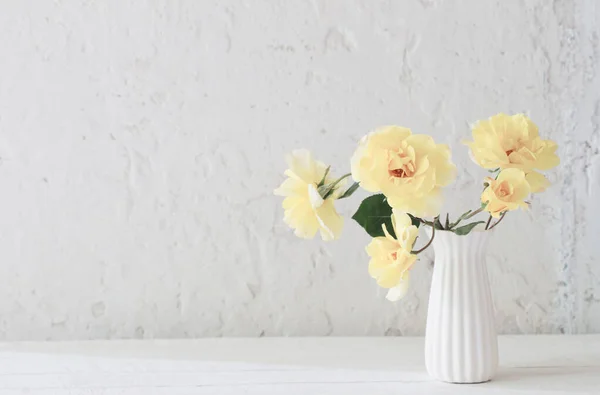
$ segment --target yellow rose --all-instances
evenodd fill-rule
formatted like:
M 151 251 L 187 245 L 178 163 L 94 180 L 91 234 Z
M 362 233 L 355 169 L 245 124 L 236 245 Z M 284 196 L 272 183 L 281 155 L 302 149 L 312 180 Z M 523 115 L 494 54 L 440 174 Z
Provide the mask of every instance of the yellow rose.
M 535 170 L 548 170 L 558 165 L 560 161 L 556 154 L 557 144 L 551 140 L 543 140 L 539 137 L 538 128 L 525 114 L 518 114 L 510 116 L 505 114 L 497 114 L 489 119 L 477 122 L 472 129 L 473 141 L 465 143 L 470 147 L 475 162 L 487 169 L 496 169 L 517 168 L 523 170 L 534 181 L 531 186 L 532 192 L 540 192 L 550 184 L 546 178 Z
M 406 293 L 408 289 L 409 277 L 409 270 L 415 262 L 417 255 L 411 253 L 414 244 L 418 233 L 418 228 L 412 224 L 410 217 L 405 213 L 393 209 L 392 220 L 392 224 L 396 238 L 391 236 L 384 224 L 383 229 L 386 237 L 375 237 L 366 248 L 366 250 L 371 259 L 369 263 L 369 273 L 377 282 L 379 286 L 389 289 L 386 298 L 393 301 L 401 299 Z
M 527 204 L 524 200 L 528 197 L 531 191 L 531 187 L 527 181 L 525 174 L 521 169 L 510 168 L 501 171 L 496 179 L 488 177 L 486 179 L 488 186 L 483 192 L 481 196 L 481 203 L 487 203 L 486 209 L 493 217 L 498 218 L 501 213 L 519 208 L 527 208 Z
M 323 240 L 327 241 L 337 239 L 341 233 L 343 223 L 343 219 L 337 212 L 334 205 L 334 201 L 340 194 L 340 187 L 344 183 L 340 183 L 333 194 L 324 200 L 317 191 L 317 186 L 325 174 L 326 166 L 321 162 L 313 160 L 312 156 L 307 150 L 297 150 L 287 157 L 287 161 L 289 168 L 284 174 L 289 177 L 273 192 L 280 196 L 285 196 L 282 207 L 285 209 L 284 220 L 295 232 L 298 237 L 307 238 L 313 238 L 318 230 Z M 333 182 L 332 178 L 328 176 L 325 180 L 325 184 Z
M 413 134 L 409 129 L 397 126 L 387 126 L 373 132 L 363 138 L 352 158 L 352 175 L 355 181 L 360 182 L 361 187 L 371 192 L 382 192 L 387 198 L 389 204 L 394 208 L 419 216 L 433 216 L 439 213 L 442 201 L 441 188 L 452 182 L 456 175 L 456 168 L 451 161 L 449 148 L 443 144 L 436 144 L 430 136 Z
M 535 171 L 531 171 L 526 173 L 525 177 L 530 186 L 531 192 L 534 193 L 543 192 L 551 184 L 546 177 L 540 173 Z

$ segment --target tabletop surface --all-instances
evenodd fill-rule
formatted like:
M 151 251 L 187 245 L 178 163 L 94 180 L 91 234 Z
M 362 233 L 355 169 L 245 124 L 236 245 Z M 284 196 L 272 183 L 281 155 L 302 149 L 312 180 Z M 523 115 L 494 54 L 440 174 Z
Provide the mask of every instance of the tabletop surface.
M 96 395 L 135 394 L 151 395 L 210 394 L 345 394 L 502 394 L 600 394 L 600 335 L 562 336 L 540 336 L 504 336 L 499 338 L 500 368 L 498 375 L 492 382 L 472 385 L 448 384 L 434 381 L 427 376 L 424 366 L 423 338 L 399 337 L 365 338 L 240 338 L 184 340 L 127 340 L 67 342 L 0 343 L 0 394 L 92 394 Z

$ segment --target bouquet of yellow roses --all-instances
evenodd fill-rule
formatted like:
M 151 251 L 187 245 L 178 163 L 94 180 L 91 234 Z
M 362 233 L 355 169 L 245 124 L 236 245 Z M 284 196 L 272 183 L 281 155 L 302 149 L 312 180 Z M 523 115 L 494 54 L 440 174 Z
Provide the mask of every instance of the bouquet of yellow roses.
M 351 160 L 351 172 L 340 177 L 333 176 L 330 167 L 314 159 L 307 150 L 295 150 L 287 159 L 289 167 L 284 174 L 288 177 L 274 193 L 283 197 L 284 220 L 301 238 L 313 238 L 319 230 L 323 241 L 339 238 L 344 221 L 335 209 L 335 201 L 349 197 L 360 187 L 373 194 L 363 200 L 352 218 L 373 238 L 365 249 L 370 257 L 369 272 L 381 287 L 388 289 L 387 299 L 398 300 L 406 294 L 410 270 L 420 253 L 430 245 L 437 229 L 465 236 L 475 229 L 490 230 L 499 224 L 509 211 L 527 207 L 530 194 L 543 191 L 551 183 L 538 171 L 551 169 L 559 164 L 556 142 L 541 139 L 536 125 L 524 114 L 511 115 L 499 114 L 487 120 L 479 121 L 472 128 L 473 141 L 466 143 L 475 162 L 492 173 L 484 181 L 479 207 L 461 214 L 452 221 L 448 214 L 443 221 L 439 214 L 442 203 L 442 188 L 450 184 L 456 177 L 456 166 L 452 163 L 449 146 L 437 144 L 431 136 L 412 133 L 409 129 L 398 126 L 388 126 L 380 128 L 362 138 Z M 431 227 L 431 238 L 425 246 L 414 249 L 419 226 Z M 488 219 L 474 220 L 475 215 L 487 213 Z M 350 175 L 354 181 L 347 189 L 345 181 Z

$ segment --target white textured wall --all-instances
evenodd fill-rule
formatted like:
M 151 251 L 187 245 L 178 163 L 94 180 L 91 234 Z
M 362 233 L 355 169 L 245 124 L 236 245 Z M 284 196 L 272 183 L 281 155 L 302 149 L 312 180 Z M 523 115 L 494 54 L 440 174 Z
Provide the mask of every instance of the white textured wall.
M 297 240 L 283 223 L 279 199 L 271 194 L 282 179 L 284 153 L 299 147 L 309 148 L 340 173 L 349 169 L 349 158 L 359 138 L 376 125 L 398 123 L 452 145 L 460 175 L 449 196 L 449 209 L 476 205 L 483 172 L 470 162 L 460 140 L 469 137 L 468 122 L 500 112 L 527 111 L 545 135 L 558 141 L 563 165 L 550 176 L 556 184 L 550 191 L 535 198 L 532 211 L 510 215 L 496 233 L 489 256 L 499 329 L 504 333 L 600 332 L 600 75 L 600 4 L 594 0 L 567 1 L 317 0 L 143 1 L 3 1 L 0 10 L 0 339 L 63 339 L 72 338 L 297 335 L 387 335 L 423 333 L 432 254 L 426 254 L 415 271 L 413 289 L 405 301 L 390 304 L 366 272 L 368 235 L 348 220 L 342 241 L 330 243 Z M 349 215 L 362 195 L 338 204 Z

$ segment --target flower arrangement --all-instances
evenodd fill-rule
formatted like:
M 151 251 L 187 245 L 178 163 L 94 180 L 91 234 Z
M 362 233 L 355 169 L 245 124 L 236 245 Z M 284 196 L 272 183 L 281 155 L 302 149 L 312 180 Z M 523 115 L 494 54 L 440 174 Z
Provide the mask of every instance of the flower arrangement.
M 379 286 L 388 289 L 387 299 L 395 301 L 403 297 L 408 289 L 410 271 L 417 259 L 417 255 L 425 250 L 433 240 L 436 230 L 452 232 L 463 237 L 478 227 L 483 231 L 491 230 L 501 222 L 509 211 L 528 207 L 528 196 L 546 189 L 551 183 L 538 171 L 549 170 L 559 164 L 556 142 L 541 139 L 536 125 L 525 115 L 498 114 L 486 120 L 476 122 L 472 129 L 473 141 L 466 142 L 474 161 L 491 173 L 484 181 L 480 207 L 463 213 L 453 221 L 447 214 L 443 222 L 439 214 L 442 203 L 442 188 L 452 183 L 456 176 L 456 167 L 452 162 L 448 145 L 437 144 L 431 136 L 412 133 L 410 129 L 398 126 L 381 127 L 362 138 L 351 160 L 351 172 L 340 177 L 333 176 L 330 167 L 317 160 L 306 150 L 293 151 L 287 158 L 289 169 L 284 172 L 287 177 L 275 191 L 276 195 L 283 196 L 284 220 L 300 238 L 313 238 L 318 231 L 324 241 L 339 239 L 343 225 L 343 219 L 336 210 L 335 201 L 349 197 L 360 187 L 373 194 L 363 200 L 352 217 L 373 239 L 365 249 L 370 258 L 368 270 Z M 431 226 L 431 238 L 425 246 L 415 249 L 419 226 Z M 474 216 L 486 212 L 489 216 L 486 220 L 475 220 Z M 346 189 L 346 179 L 351 176 L 354 182 Z

